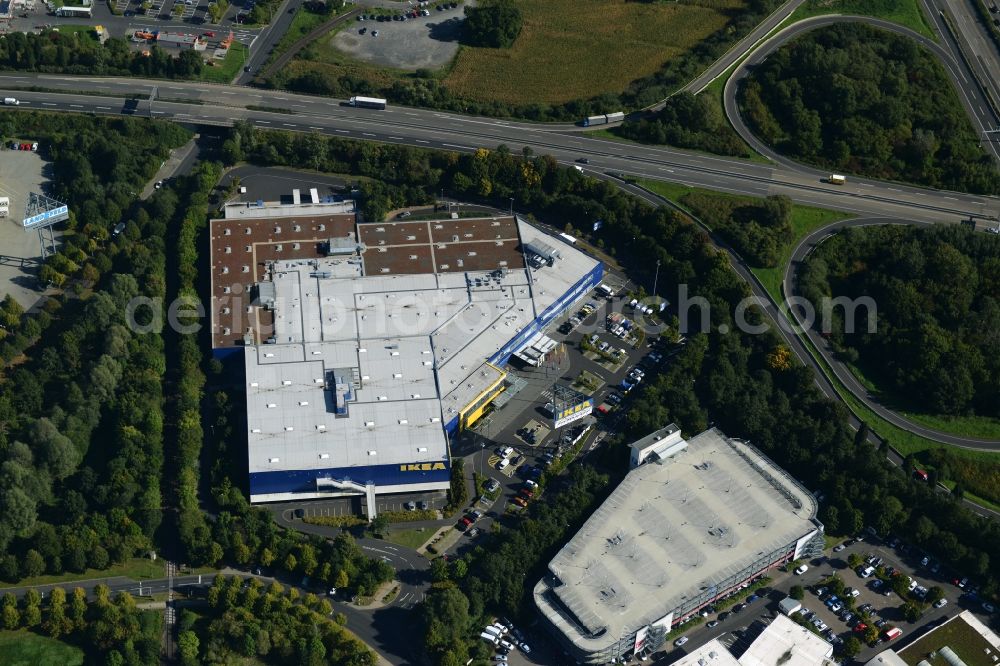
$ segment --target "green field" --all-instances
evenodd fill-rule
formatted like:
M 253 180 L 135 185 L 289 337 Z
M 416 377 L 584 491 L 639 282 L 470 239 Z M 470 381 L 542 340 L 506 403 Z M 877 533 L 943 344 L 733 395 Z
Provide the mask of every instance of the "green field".
M 59 25 L 57 28 L 61 34 L 76 34 L 96 42 L 98 38 L 93 26 L 83 25 Z
M 88 569 L 81 573 L 66 573 L 58 575 L 44 575 L 36 577 L 23 579 L 16 584 L 19 586 L 40 585 L 117 577 L 122 576 L 137 580 L 162 578 L 166 576 L 164 560 L 153 561 L 145 558 L 133 558 L 121 565 L 116 565 L 104 570 Z
M 228 83 L 232 81 L 244 65 L 247 51 L 247 47 L 239 41 L 234 41 L 231 45 L 225 58 L 221 62 L 214 59 L 210 60 L 216 65 L 203 67 L 200 78 L 205 81 L 220 83 Z
M 0 631 L 0 663 L 4 666 L 79 666 L 83 664 L 84 654 L 80 649 L 54 639 L 41 636 L 25 631 Z
M 385 535 L 384 540 L 415 550 L 428 541 L 434 534 L 436 530 L 429 528 L 423 528 L 421 529 L 414 529 L 394 531 L 389 532 Z
M 929 38 L 936 39 L 935 35 L 927 23 L 920 6 L 919 0 L 808 0 L 792 14 L 792 20 L 796 21 L 813 16 L 833 13 L 863 15 L 889 20 L 905 26 Z
M 620 93 L 631 81 L 656 73 L 668 60 L 678 57 L 727 24 L 729 14 L 744 7 L 742 0 L 724 0 L 697 4 L 628 2 L 624 0 L 524 0 L 518 3 L 524 18 L 523 30 L 511 49 L 498 49 L 463 47 L 444 82 L 457 96 L 478 101 L 498 101 L 510 104 L 522 104 L 526 102 L 557 103 L 609 93 Z

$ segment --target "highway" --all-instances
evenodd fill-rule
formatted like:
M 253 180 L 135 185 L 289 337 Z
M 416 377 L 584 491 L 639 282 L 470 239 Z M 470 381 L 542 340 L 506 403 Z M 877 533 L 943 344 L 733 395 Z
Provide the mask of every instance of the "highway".
M 739 86 L 752 69 L 782 45 L 808 31 L 841 22 L 862 22 L 909 37 L 934 53 L 942 63 L 959 93 L 967 112 L 982 131 L 992 126 L 996 119 L 994 112 L 962 59 L 953 57 L 953 52 L 903 26 L 867 17 L 847 16 L 821 16 L 797 22 L 786 27 L 756 48 L 727 81 L 724 93 L 724 106 L 731 123 L 744 140 L 756 150 L 786 168 L 820 173 L 778 154 L 753 134 L 740 115 L 737 97 Z M 960 436 L 927 428 L 885 407 L 865 388 L 816 331 L 810 330 L 806 333 L 844 387 L 868 408 L 892 424 L 922 437 L 967 449 L 1000 451 L 1000 441 Z M 924 224 L 929 221 L 913 216 L 891 216 L 873 215 L 835 223 L 815 231 L 795 248 L 783 281 L 784 297 L 795 296 L 795 272 L 800 262 L 820 242 L 832 233 L 848 227 L 892 223 L 911 223 Z M 1000 163 L 1000 143 L 983 144 Z M 793 315 L 801 325 L 800 313 L 793 308 Z M 948 220 L 938 219 L 929 222 L 940 222 Z
M 516 153 L 526 146 L 538 153 L 550 154 L 565 165 L 583 156 L 590 160 L 584 170 L 594 174 L 611 171 L 634 177 L 668 180 L 684 184 L 758 196 L 783 193 L 800 203 L 838 209 L 861 215 L 893 217 L 929 222 L 995 217 L 1000 206 L 998 198 L 935 190 L 852 177 L 846 186 L 832 186 L 821 182 L 821 173 L 812 169 L 724 158 L 659 146 L 651 146 L 594 138 L 578 132 L 567 132 L 537 124 L 457 115 L 430 110 L 392 107 L 382 112 L 345 106 L 336 100 L 273 91 L 189 82 L 15 74 L 0 74 L 0 93 L 20 99 L 22 109 L 121 115 L 127 94 L 146 98 L 155 86 L 159 97 L 151 103 L 141 100 L 133 113 L 194 124 L 231 125 L 234 120 L 246 120 L 261 128 L 320 133 L 349 138 L 464 152 L 505 144 Z

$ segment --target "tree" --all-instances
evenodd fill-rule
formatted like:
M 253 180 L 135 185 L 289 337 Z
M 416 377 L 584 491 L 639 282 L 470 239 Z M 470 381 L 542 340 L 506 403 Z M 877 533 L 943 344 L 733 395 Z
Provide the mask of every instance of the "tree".
M 789 592 L 789 596 L 794 599 L 800 601 L 804 598 L 805 594 L 803 587 L 799 585 L 795 585 L 790 588 Z
M 901 610 L 904 617 L 908 622 L 913 623 L 917 621 L 922 614 L 923 610 L 920 604 L 911 600 L 908 600 L 902 605 Z
M 197 666 L 199 662 L 198 658 L 200 643 L 198 636 L 194 631 L 189 630 L 181 632 L 178 636 L 178 648 L 181 659 L 181 663 L 185 666 Z
M 522 30 L 523 18 L 520 11 L 511 0 L 487 0 L 474 7 L 465 7 L 464 42 L 474 46 L 497 48 L 510 48 Z
M 23 575 L 30 578 L 40 576 L 45 570 L 45 561 L 39 552 L 33 549 L 29 549 L 24 558 L 22 565 L 22 571 Z
M 944 590 L 939 586 L 936 585 L 929 588 L 924 600 L 928 604 L 932 605 L 945 597 Z
M 855 657 L 862 649 L 862 643 L 854 636 L 849 636 L 844 642 L 841 647 L 841 651 L 843 655 L 849 658 Z
M 369 524 L 368 529 L 374 536 L 383 537 L 389 525 L 389 519 L 383 514 L 378 514 Z

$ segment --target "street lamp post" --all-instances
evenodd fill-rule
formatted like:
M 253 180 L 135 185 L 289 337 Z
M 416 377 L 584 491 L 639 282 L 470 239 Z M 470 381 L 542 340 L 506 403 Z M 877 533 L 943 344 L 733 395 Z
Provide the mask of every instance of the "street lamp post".
M 652 296 L 656 297 L 657 284 L 658 280 L 658 273 L 661 262 L 660 260 L 657 260 L 653 286 L 653 291 Z
M 513 217 L 513 207 L 514 197 L 510 197 L 510 216 Z

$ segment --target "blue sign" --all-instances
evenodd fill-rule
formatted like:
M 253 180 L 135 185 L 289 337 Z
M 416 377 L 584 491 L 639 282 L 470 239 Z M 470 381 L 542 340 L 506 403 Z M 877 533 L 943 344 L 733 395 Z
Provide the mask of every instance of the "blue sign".
M 22 224 L 25 229 L 45 223 L 55 223 L 68 218 L 68 206 L 64 205 L 59 207 L 24 219 Z

